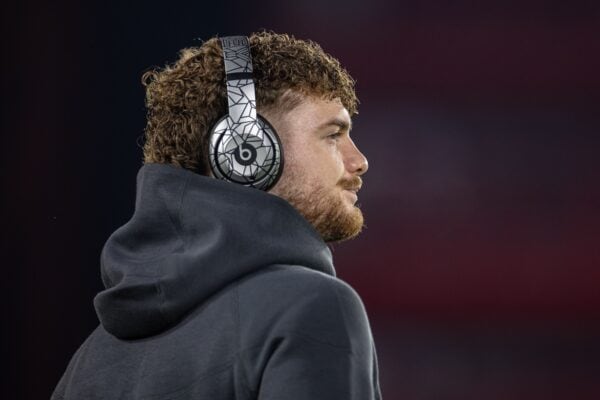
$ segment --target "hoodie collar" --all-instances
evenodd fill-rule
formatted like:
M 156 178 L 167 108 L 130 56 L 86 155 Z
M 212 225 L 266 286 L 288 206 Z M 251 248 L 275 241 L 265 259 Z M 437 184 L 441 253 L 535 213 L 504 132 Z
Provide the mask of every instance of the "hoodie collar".
M 164 164 L 145 164 L 138 173 L 135 211 L 132 219 L 112 234 L 103 248 L 101 259 L 101 274 L 106 289 L 97 295 L 94 302 L 99 319 L 107 331 L 120 338 L 138 338 L 156 334 L 174 325 L 188 313 L 226 286 L 247 275 L 274 264 L 299 265 L 335 276 L 331 252 L 314 228 L 286 201 L 268 193 L 200 175 L 182 168 Z

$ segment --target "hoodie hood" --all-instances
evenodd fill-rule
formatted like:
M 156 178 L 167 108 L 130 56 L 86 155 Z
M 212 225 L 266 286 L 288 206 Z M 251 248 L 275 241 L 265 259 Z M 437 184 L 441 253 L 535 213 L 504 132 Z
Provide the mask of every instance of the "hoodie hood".
M 187 314 L 226 286 L 247 275 L 273 264 L 299 265 L 335 276 L 330 249 L 316 231 L 287 201 L 268 193 L 200 175 L 182 168 L 161 164 L 145 164 L 138 173 L 135 211 L 132 219 L 112 234 L 105 245 L 101 255 L 101 273 L 105 289 L 96 296 L 94 303 L 100 322 L 108 332 L 122 339 L 141 338 L 157 334 L 175 325 Z

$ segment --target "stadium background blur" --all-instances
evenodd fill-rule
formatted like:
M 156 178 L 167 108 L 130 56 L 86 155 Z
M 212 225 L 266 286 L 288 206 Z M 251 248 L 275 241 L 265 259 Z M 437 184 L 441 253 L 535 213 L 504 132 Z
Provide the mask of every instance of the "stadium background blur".
M 30 0 L 2 6 L 2 229 L 3 351 L 8 357 L 4 398 L 48 398 L 75 350 L 98 323 L 91 302 L 100 289 L 99 254 L 105 239 L 133 213 L 136 173 L 141 163 L 140 143 L 145 122 L 144 95 L 139 76 L 148 68 L 174 61 L 179 49 L 216 35 L 245 34 L 264 28 L 314 40 L 341 61 L 355 78 L 361 105 L 352 135 L 371 163 L 360 198 L 368 226 L 359 239 L 333 246 L 337 273 L 360 293 L 368 310 L 380 360 L 382 390 L 385 399 L 600 399 L 600 161 L 600 4 L 596 1 L 383 1 L 284 2 L 279 0 L 211 2 L 45 2 Z

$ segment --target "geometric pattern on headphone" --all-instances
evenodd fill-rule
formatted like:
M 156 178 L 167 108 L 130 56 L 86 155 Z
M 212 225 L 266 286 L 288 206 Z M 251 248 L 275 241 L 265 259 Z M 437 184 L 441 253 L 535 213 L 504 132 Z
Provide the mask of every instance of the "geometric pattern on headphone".
M 226 74 L 237 73 L 253 73 L 252 67 L 251 56 L 247 38 L 242 36 L 237 37 L 227 37 L 221 38 L 223 53 L 225 70 Z
M 235 122 L 248 122 L 256 119 L 256 100 L 254 82 L 251 78 L 253 70 L 249 43 L 247 37 L 243 36 L 233 36 L 229 37 L 224 37 L 220 39 L 222 46 L 225 72 L 226 78 L 229 113 L 232 118 Z
M 233 121 L 239 123 L 256 121 L 256 100 L 254 83 L 252 79 L 239 79 L 235 80 L 227 80 L 227 91 L 229 114 Z
M 263 190 L 267 190 L 275 184 L 282 170 L 283 157 L 279 139 L 274 130 L 267 121 L 259 116 L 255 122 L 248 122 L 236 123 L 229 116 L 225 116 L 216 125 L 211 136 L 210 149 L 212 170 L 216 177 Z
M 252 63 L 248 39 L 244 36 L 232 36 L 221 38 L 225 71 L 228 105 L 228 114 L 221 118 L 211 130 L 209 156 L 212 172 L 215 177 L 267 191 L 277 182 L 283 168 L 283 156 L 280 141 L 275 131 L 265 119 L 257 115 L 256 106 L 255 84 L 252 78 Z

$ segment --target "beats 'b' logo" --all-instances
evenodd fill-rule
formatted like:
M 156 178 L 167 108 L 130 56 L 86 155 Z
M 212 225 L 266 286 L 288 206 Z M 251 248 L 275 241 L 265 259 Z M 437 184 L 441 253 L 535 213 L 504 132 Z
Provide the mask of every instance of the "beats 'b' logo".
M 250 165 L 255 162 L 257 154 L 256 149 L 252 146 L 247 143 L 243 143 L 239 146 L 238 146 L 234 153 L 235 158 L 238 163 L 244 166 Z

